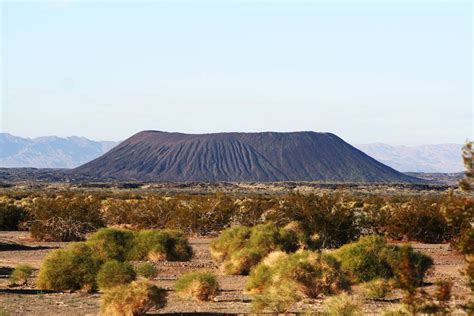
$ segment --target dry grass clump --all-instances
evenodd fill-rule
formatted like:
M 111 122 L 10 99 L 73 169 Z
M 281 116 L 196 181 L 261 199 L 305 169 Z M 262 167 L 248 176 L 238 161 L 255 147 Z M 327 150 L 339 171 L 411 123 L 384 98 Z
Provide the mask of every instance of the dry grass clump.
M 84 243 L 76 243 L 65 249 L 54 250 L 46 256 L 41 265 L 36 283 L 37 287 L 41 289 L 54 290 L 84 290 L 91 291 L 95 289 L 96 285 L 96 276 L 102 263 L 95 255 L 94 249 Z
M 343 293 L 336 296 L 329 297 L 323 301 L 323 309 L 326 315 L 333 316 L 359 316 L 363 315 L 361 306 L 360 302 L 359 302 L 347 294 Z
M 246 288 L 248 292 L 252 294 L 254 298 L 253 308 L 258 311 L 268 308 L 281 312 L 285 311 L 289 308 L 296 302 L 306 297 L 315 298 L 321 295 L 337 294 L 343 290 L 348 288 L 348 283 L 344 274 L 341 270 L 339 264 L 335 258 L 329 255 L 304 250 L 289 254 L 280 251 L 269 254 L 263 261 L 254 268 L 250 274 Z
M 12 286 L 19 285 L 23 285 L 27 284 L 27 282 L 28 278 L 32 276 L 33 271 L 33 267 L 27 264 L 18 264 L 12 272 L 9 277 L 9 285 Z
M 357 241 L 343 246 L 334 252 L 335 257 L 341 262 L 342 269 L 349 275 L 352 281 L 356 283 L 365 282 L 379 278 L 388 279 L 401 275 L 398 271 L 400 270 L 404 260 L 403 253 L 407 252 L 407 258 L 414 274 L 416 274 L 416 281 L 418 285 L 422 282 L 427 270 L 432 266 L 433 262 L 431 258 L 419 252 L 414 251 L 411 247 L 400 247 L 393 245 L 388 245 L 381 236 L 367 236 L 361 238 Z
M 117 286 L 109 289 L 105 291 L 101 299 L 101 315 L 127 316 L 142 315 L 152 308 L 163 308 L 166 304 L 166 291 L 151 284 L 145 280 L 138 280 L 130 283 Z
M 309 248 L 306 235 L 302 233 L 297 233 L 299 228 L 297 223 L 292 223 L 283 228 L 279 229 L 272 221 L 264 224 L 260 224 L 250 228 L 240 226 L 227 229 L 222 232 L 220 236 L 211 242 L 211 254 L 216 262 L 221 263 L 221 270 L 226 274 L 248 274 L 252 268 L 258 264 L 262 259 L 271 252 L 276 250 L 280 250 L 288 252 L 294 252 L 300 247 Z
M 208 301 L 214 298 L 218 294 L 219 290 L 219 284 L 215 275 L 211 273 L 207 272 L 191 272 L 181 276 L 177 281 L 175 287 L 176 291 L 181 297 L 185 298 L 189 298 L 193 299 L 197 301 Z
M 363 284 L 363 294 L 365 298 L 370 299 L 382 299 L 386 297 L 391 291 L 391 286 L 389 281 L 385 279 L 377 279 L 373 280 Z
M 132 265 L 127 262 L 121 262 L 114 260 L 110 260 L 103 264 L 98 272 L 97 277 L 97 284 L 100 290 L 105 290 L 114 287 L 118 285 L 129 283 L 136 279 L 136 273 L 133 269 Z

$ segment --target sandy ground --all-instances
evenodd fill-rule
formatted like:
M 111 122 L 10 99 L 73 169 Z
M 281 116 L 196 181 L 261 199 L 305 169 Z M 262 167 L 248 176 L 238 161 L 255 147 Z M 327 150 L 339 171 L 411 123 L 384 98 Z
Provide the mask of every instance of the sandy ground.
M 0 241 L 12 245 L 0 247 L 0 308 L 12 315 L 98 315 L 101 294 L 49 292 L 42 292 L 34 289 L 34 278 L 29 281 L 29 285 L 21 288 L 8 288 L 8 273 L 17 265 L 21 263 L 28 263 L 37 269 L 45 255 L 54 249 L 64 247 L 67 243 L 35 242 L 30 239 L 28 232 L 0 232 Z M 222 291 L 215 301 L 203 303 L 188 301 L 178 298 L 173 291 L 174 282 L 178 276 L 186 272 L 199 270 L 219 273 L 218 267 L 212 262 L 208 247 L 210 239 L 202 238 L 196 238 L 190 240 L 195 252 L 195 257 L 189 262 L 164 262 L 158 265 L 159 275 L 153 282 L 168 290 L 168 303 L 166 307 L 158 311 L 150 311 L 150 313 L 210 313 L 215 314 L 238 313 L 250 313 L 251 298 L 243 293 L 247 277 L 241 276 L 228 276 L 218 275 Z M 463 266 L 463 256 L 451 250 L 448 244 L 423 244 L 413 243 L 414 248 L 422 251 L 433 257 L 435 265 L 427 280 L 426 290 L 431 293 L 434 289 L 434 285 L 429 285 L 437 280 L 452 280 L 454 284 L 452 304 L 455 305 L 467 301 L 469 291 L 460 272 Z M 401 293 L 394 292 L 389 298 L 383 301 L 363 300 L 364 315 L 379 315 L 381 309 L 398 302 Z M 296 311 L 316 311 L 321 304 L 321 300 L 308 300 L 298 303 L 292 310 Z M 359 288 L 353 287 L 353 295 L 360 296 Z M 455 315 L 466 315 L 458 310 Z

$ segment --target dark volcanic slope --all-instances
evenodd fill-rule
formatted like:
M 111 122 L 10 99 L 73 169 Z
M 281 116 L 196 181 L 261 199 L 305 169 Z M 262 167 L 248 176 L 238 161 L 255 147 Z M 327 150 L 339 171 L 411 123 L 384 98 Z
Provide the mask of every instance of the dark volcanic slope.
M 405 175 L 377 161 L 345 142 L 334 134 L 309 132 L 279 133 L 274 132 L 254 133 L 183 134 L 152 131 L 146 131 L 136 134 L 102 156 L 72 171 L 76 174 L 99 179 L 133 180 L 148 181 L 335 181 L 358 182 L 413 182 L 417 180 Z

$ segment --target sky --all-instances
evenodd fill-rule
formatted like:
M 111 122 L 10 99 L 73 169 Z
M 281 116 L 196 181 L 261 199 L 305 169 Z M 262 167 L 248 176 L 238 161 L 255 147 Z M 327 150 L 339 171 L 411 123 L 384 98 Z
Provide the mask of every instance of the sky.
M 122 140 L 141 130 L 175 131 L 189 133 L 279 131 L 306 131 L 331 132 L 354 144 L 377 142 L 408 145 L 450 143 L 462 143 L 473 136 L 472 72 L 473 32 L 471 1 L 378 1 L 206 1 L 73 1 L 69 0 L 31 1 L 1 0 L 0 131 L 24 137 L 78 135 L 97 140 Z

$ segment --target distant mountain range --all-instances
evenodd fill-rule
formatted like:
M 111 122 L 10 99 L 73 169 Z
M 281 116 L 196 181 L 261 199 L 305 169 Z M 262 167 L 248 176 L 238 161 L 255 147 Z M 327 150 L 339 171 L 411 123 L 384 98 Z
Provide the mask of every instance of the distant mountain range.
M 95 141 L 82 137 L 70 137 L 64 138 L 53 136 L 48 137 L 28 138 L 17 137 L 6 133 L 0 133 L 0 167 L 67 168 L 74 168 L 97 158 L 116 146 L 120 142 L 106 141 Z M 464 170 L 460 154 L 462 145 L 456 144 L 423 145 L 417 146 L 397 146 L 380 143 L 354 145 L 360 150 L 379 161 L 401 172 L 421 172 L 434 173 L 438 172 L 449 173 L 459 172 Z
M 462 145 L 458 144 L 442 144 L 430 145 L 408 146 L 397 146 L 380 143 L 354 145 L 356 147 L 375 159 L 399 171 L 404 172 L 444 173 L 454 173 L 463 171 L 464 167 L 461 156 Z
M 301 132 L 281 133 L 277 132 L 192 134 L 172 133 L 157 131 L 144 131 L 134 135 L 100 157 L 71 171 L 75 177 L 87 177 L 93 179 L 127 181 L 131 180 L 146 181 L 195 181 L 214 182 L 219 181 L 234 182 L 312 181 L 335 182 L 420 182 L 420 180 L 401 173 L 375 160 L 331 133 Z
M 33 138 L 34 139 L 18 137 L 7 133 L 0 133 L 0 167 L 16 168 L 21 167 L 50 168 L 74 168 L 94 159 L 108 151 L 117 144 L 117 142 L 107 141 L 93 141 L 83 137 L 70 137 L 64 138 L 53 136 Z

